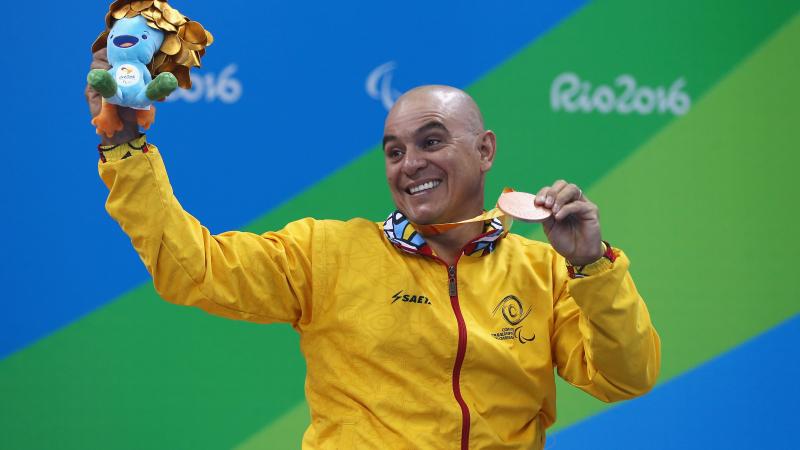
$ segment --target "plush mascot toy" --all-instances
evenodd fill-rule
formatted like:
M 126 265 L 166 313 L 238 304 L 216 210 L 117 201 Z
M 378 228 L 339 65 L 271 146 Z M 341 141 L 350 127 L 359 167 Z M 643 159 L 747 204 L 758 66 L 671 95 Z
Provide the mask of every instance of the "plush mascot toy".
M 106 47 L 110 70 L 95 69 L 89 72 L 87 81 L 104 99 L 101 113 L 92 120 L 97 129 L 97 133 L 111 137 L 123 127 L 116 110 L 116 105 L 136 109 L 137 123 L 147 130 L 152 123 L 156 114 L 153 102 L 164 99 L 178 87 L 191 88 L 190 68 L 200 66 L 200 59 L 213 41 L 212 35 L 197 22 L 190 20 L 162 0 L 146 0 L 142 1 L 118 0 L 112 4 L 106 17 L 107 28 L 98 38 L 92 47 L 93 53 Z

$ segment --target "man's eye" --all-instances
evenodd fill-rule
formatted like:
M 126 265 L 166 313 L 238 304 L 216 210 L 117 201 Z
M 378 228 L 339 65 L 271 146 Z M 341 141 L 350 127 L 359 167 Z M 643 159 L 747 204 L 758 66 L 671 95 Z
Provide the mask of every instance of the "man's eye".
M 430 139 L 426 139 L 425 144 L 426 147 L 429 147 L 437 145 L 441 143 L 441 140 L 434 138 L 428 138 Z
M 399 149 L 392 149 L 387 152 L 387 154 L 388 158 L 393 159 L 398 159 L 403 156 L 402 155 L 402 151 Z

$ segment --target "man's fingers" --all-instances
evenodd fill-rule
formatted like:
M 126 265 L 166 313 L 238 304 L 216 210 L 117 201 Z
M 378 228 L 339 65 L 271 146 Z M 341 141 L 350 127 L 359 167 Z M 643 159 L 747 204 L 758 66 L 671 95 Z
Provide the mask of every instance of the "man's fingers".
M 103 48 L 93 53 L 93 60 L 104 61 L 102 62 L 108 63 L 107 52 L 107 48 Z
M 104 61 L 93 59 L 90 65 L 90 69 L 98 69 L 107 70 L 111 67 L 109 63 Z
M 554 216 L 555 220 L 559 222 L 571 216 L 580 216 L 587 217 L 597 213 L 597 207 L 593 203 L 586 201 L 588 202 L 571 202 L 561 208 Z
M 556 213 L 567 204 L 574 202 L 580 199 L 582 192 L 575 184 L 569 184 L 563 187 L 556 197 L 552 209 L 554 213 Z
M 98 115 L 102 108 L 102 96 L 89 85 L 87 83 L 85 90 L 85 96 L 90 109 L 91 116 L 94 117 Z M 107 48 L 103 48 L 93 53 L 92 60 L 90 66 L 90 70 L 99 69 L 104 70 L 108 70 L 111 66 L 108 61 L 107 56 Z
M 540 206 L 551 209 L 555 214 L 566 205 L 573 202 L 578 201 L 582 199 L 587 200 L 582 196 L 582 192 L 579 187 L 564 180 L 557 180 L 552 185 L 541 188 L 537 194 L 534 202 L 536 206 Z
M 545 204 L 547 192 L 548 192 L 550 188 L 548 187 L 542 187 L 535 196 L 534 204 L 537 206 L 544 206 Z
M 91 69 L 101 69 L 108 70 L 111 66 L 107 58 L 107 53 L 105 48 L 97 51 L 93 53 L 93 56 L 91 65 Z
M 99 114 L 102 107 L 102 98 L 100 94 L 94 90 L 91 86 L 87 84 L 85 90 L 85 94 L 87 102 L 89 106 L 91 115 L 93 118 Z
M 547 208 L 552 208 L 556 198 L 558 194 L 568 183 L 563 180 L 557 180 L 552 186 L 543 188 L 539 194 L 544 201 L 543 205 L 535 202 L 539 206 L 543 206 Z

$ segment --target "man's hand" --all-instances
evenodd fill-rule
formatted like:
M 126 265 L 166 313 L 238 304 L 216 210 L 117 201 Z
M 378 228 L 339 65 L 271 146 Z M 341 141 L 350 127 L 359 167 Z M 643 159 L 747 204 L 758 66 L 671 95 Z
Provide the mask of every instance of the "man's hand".
M 535 205 L 551 209 L 553 215 L 543 223 L 543 228 L 553 248 L 575 266 L 582 266 L 596 261 L 602 257 L 603 253 L 600 228 L 598 207 L 587 199 L 576 185 L 570 184 L 563 180 L 558 180 L 552 186 L 544 187 L 536 194 Z
M 110 138 L 100 133 L 102 145 L 116 145 L 128 142 L 140 136 L 135 110 L 123 107 L 118 107 L 117 112 L 123 126 L 122 130 L 118 131 Z M 85 94 L 92 118 L 96 116 L 100 113 L 102 106 L 102 96 L 87 84 L 85 90 Z M 99 69 L 106 70 L 111 67 L 108 62 L 106 49 L 104 48 L 94 53 L 90 69 Z

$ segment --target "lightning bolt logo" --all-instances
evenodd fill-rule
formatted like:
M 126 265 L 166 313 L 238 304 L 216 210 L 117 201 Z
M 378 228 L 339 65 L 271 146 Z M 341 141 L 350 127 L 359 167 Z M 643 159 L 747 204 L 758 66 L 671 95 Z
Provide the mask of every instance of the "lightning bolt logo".
M 392 296 L 393 299 L 392 304 L 398 300 L 401 299 L 401 295 L 403 291 L 404 290 L 400 290 Z

